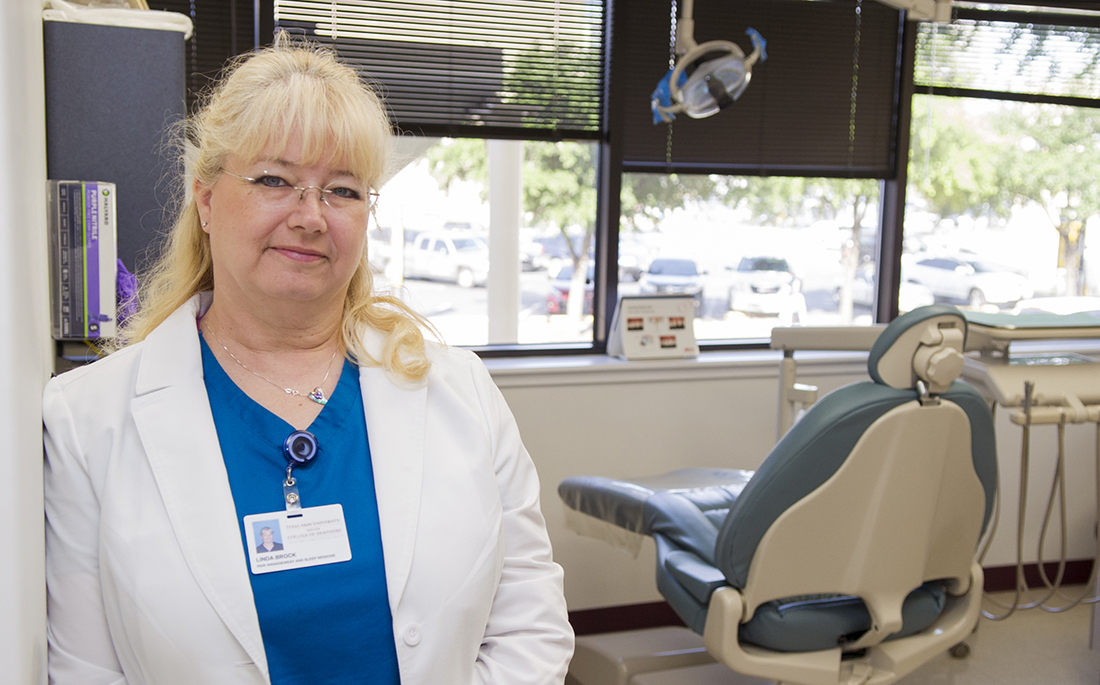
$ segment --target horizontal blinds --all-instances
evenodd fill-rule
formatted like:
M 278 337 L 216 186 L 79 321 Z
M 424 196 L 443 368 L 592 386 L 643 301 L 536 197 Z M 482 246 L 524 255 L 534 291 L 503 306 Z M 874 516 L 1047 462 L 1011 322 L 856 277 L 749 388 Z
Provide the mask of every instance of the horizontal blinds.
M 959 13 L 951 24 L 921 23 L 917 41 L 917 58 L 913 82 L 919 87 L 976 90 L 1015 94 L 1100 99 L 1100 16 L 1079 16 L 1049 12 L 999 12 L 973 10 Z
M 185 59 L 187 66 L 187 94 L 189 110 L 193 108 L 198 97 L 210 84 L 232 57 L 253 48 L 253 24 L 252 3 L 238 2 L 227 2 L 223 0 L 148 0 L 149 9 L 177 12 L 190 17 L 194 28 L 191 38 L 187 41 Z
M 432 2 L 387 0 L 325 2 L 306 0 L 275 0 L 276 25 L 333 47 L 367 79 L 379 85 L 395 124 L 416 133 L 482 136 L 508 134 L 526 137 L 597 137 L 600 132 L 604 83 L 604 13 L 602 0 L 439 0 Z
M 797 0 L 740 0 L 736 3 L 702 2 L 694 4 L 695 41 L 733 40 L 748 54 L 752 48 L 744 31 L 751 26 L 767 39 L 767 61 L 754 65 L 750 85 L 738 101 L 712 117 L 696 120 L 680 114 L 671 126 L 651 123 L 650 94 L 669 68 L 670 0 L 636 0 L 615 5 L 615 31 L 625 31 L 625 58 L 611 65 L 617 85 L 622 84 L 625 101 L 624 166 L 633 171 L 834 175 L 881 178 L 892 175 L 901 19 L 898 12 L 874 0 L 834 0 L 830 2 L 805 2 Z

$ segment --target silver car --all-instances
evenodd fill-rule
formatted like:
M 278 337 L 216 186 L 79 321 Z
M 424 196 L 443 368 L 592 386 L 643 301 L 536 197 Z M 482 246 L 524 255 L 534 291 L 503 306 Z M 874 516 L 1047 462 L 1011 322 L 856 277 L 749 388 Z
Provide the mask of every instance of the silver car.
M 967 257 L 919 255 L 903 261 L 902 278 L 925 286 L 930 289 L 938 300 L 964 303 L 976 308 L 988 304 L 1003 306 L 1034 296 L 1034 290 L 1027 278 L 1005 266 Z
M 481 234 L 460 230 L 446 230 L 420 233 L 405 249 L 404 277 L 452 281 L 463 287 L 485 286 L 489 269 L 489 248 L 486 239 Z

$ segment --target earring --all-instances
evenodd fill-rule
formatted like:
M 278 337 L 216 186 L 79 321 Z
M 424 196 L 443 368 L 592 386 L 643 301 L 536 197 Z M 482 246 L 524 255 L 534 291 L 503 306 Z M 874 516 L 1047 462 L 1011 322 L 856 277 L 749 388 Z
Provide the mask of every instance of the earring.
M 208 222 L 204 221 L 201 222 L 201 227 L 205 228 L 206 227 Z

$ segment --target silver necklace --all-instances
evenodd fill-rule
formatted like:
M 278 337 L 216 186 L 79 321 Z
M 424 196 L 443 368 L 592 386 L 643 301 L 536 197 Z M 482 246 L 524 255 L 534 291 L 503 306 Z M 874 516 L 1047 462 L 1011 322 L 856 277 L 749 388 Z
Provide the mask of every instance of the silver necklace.
M 311 391 L 307 393 L 302 393 L 292 388 L 284 387 L 249 368 L 229 350 L 208 324 L 206 331 L 210 333 L 237 364 L 254 375 L 291 396 L 306 397 L 318 404 L 323 405 L 327 404 L 328 398 L 324 396 L 323 387 L 331 373 L 332 361 L 336 357 L 339 347 L 335 349 L 329 361 L 328 369 L 321 383 Z

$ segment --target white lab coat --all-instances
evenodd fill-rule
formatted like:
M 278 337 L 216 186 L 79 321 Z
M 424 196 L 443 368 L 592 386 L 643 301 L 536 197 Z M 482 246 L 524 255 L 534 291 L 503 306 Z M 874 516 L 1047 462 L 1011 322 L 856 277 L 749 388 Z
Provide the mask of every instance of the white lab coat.
M 201 296 L 196 296 L 142 341 L 89 366 L 51 379 L 44 396 L 50 681 L 65 685 L 268 683 L 268 670 L 235 510 L 203 380 L 196 321 Z M 399 384 L 380 368 L 361 367 L 360 377 L 379 508 L 387 584 L 402 685 L 562 683 L 574 639 L 566 618 L 561 568 L 554 563 L 540 508 L 537 476 L 511 414 L 483 365 L 470 352 L 431 346 L 432 370 L 426 383 L 415 387 Z M 380 349 L 380 335 L 367 336 L 368 350 Z M 281 474 L 256 476 L 276 488 Z

